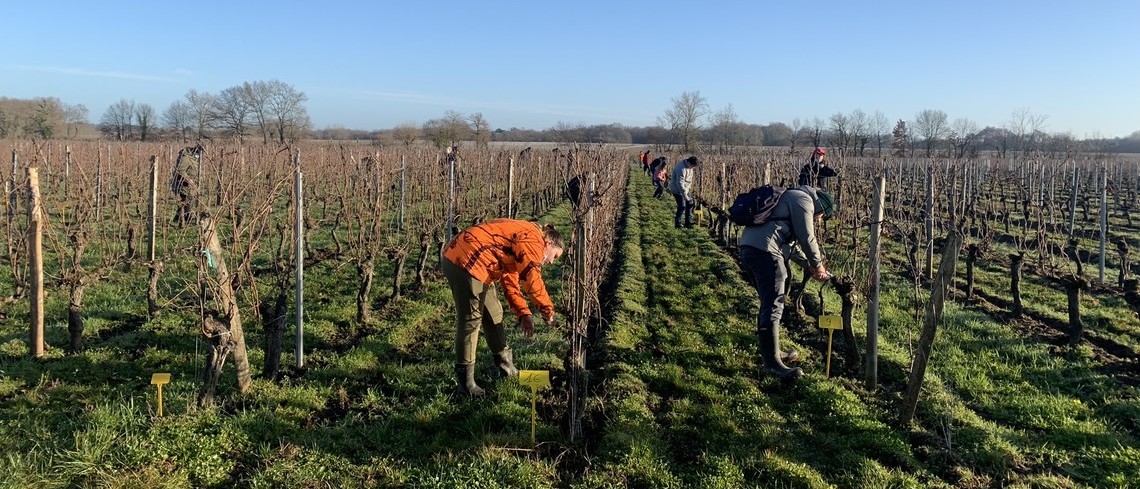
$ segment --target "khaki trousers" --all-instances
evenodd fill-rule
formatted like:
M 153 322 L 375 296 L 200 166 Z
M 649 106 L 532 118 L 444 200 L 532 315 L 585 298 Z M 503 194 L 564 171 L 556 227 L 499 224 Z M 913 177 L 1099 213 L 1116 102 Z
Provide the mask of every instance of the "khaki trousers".
M 456 336 L 455 349 L 457 365 L 474 365 L 476 358 L 476 350 L 481 325 L 486 331 L 486 340 L 493 355 L 503 352 L 507 347 L 503 319 L 503 310 L 494 284 L 488 286 L 475 279 L 464 270 L 443 257 L 441 268 L 450 286 L 456 308 Z

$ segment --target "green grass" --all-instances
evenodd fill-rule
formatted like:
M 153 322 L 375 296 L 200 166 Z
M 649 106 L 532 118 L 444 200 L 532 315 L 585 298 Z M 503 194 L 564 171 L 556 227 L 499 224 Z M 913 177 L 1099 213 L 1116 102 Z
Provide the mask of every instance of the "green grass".
M 824 378 L 826 337 L 812 325 L 786 327 L 783 346 L 800 350 L 807 375 L 790 387 L 758 374 L 755 332 L 756 294 L 739 276 L 738 266 L 699 229 L 672 228 L 673 200 L 653 200 L 647 177 L 632 172 L 613 270 L 616 274 L 603 303 L 607 321 L 590 390 L 587 443 L 571 445 L 565 436 L 564 332 L 539 327 L 535 339 L 524 339 L 510 318 L 507 329 L 520 368 L 551 370 L 555 388 L 538 393 L 537 449 L 530 445 L 530 391 L 493 378 L 486 347 L 480 344 L 478 380 L 492 392 L 480 400 L 456 398 L 452 367 L 453 332 L 450 291 L 438 277 L 389 304 L 378 298 L 388 295 L 391 264 L 378 263 L 375 319 L 363 325 L 355 322 L 353 267 L 329 259 L 307 270 L 306 370 L 293 369 L 292 329 L 285 334 L 284 377 L 277 383 L 256 376 L 250 391 L 239 396 L 232 365 L 227 365 L 214 409 L 194 407 L 204 359 L 194 310 L 167 307 L 155 320 L 145 320 L 145 270 L 116 271 L 88 289 L 86 349 L 66 355 L 66 294 L 54 290 L 48 301 L 47 358 L 28 359 L 25 301 L 4 305 L 0 334 L 0 487 L 571 487 L 575 488 L 900 487 L 1131 487 L 1140 471 L 1140 396 L 1135 388 L 1113 376 L 1099 350 L 1089 345 L 1069 350 L 1027 333 L 1067 322 L 1064 293 L 1053 283 L 1027 273 L 1022 286 L 1028 318 L 1012 318 L 998 307 L 955 298 L 947 304 L 913 425 L 896 422 L 919 326 L 915 324 L 913 292 L 898 244 L 887 240 L 881 300 L 879 390 L 865 391 L 861 377 L 834 354 L 832 379 Z M 1098 338 L 1140 352 L 1140 320 L 1120 296 L 1098 290 L 1081 298 L 1087 329 Z M 1000 249 L 978 263 L 978 288 L 989 297 L 1007 297 L 1008 281 Z M 253 373 L 261 369 L 263 331 L 244 310 Z M 166 416 L 156 417 L 152 372 L 172 372 L 175 381 L 164 390 Z M 564 304 L 564 283 L 559 266 L 542 270 L 557 304 Z M 569 232 L 569 210 L 563 205 L 542 218 Z M 844 248 L 826 242 L 830 263 L 845 263 Z M 856 337 L 863 342 L 865 309 L 855 309 Z M 839 298 L 828 288 L 823 295 L 828 311 L 838 311 Z M 819 308 L 812 283 L 804 300 L 809 311 Z M 179 281 L 169 280 L 163 294 L 178 293 Z
M 481 344 L 479 379 L 492 393 L 480 401 L 456 398 L 453 365 L 454 318 L 447 284 L 438 278 L 377 310 L 375 320 L 365 325 L 354 322 L 354 271 L 329 260 L 307 270 L 306 371 L 293 370 L 292 327 L 285 336 L 284 377 L 279 384 L 257 377 L 263 356 L 261 329 L 249 311 L 242 311 L 255 380 L 249 392 L 238 396 L 232 362 L 228 363 L 219 390 L 219 405 L 209 410 L 195 407 L 204 354 L 193 311 L 168 309 L 151 322 L 145 318 L 145 271 L 119 275 L 90 287 L 84 309 L 87 313 L 86 348 L 79 354 L 65 354 L 60 347 L 67 343 L 64 296 L 52 293 L 48 304 L 47 357 L 29 360 L 25 328 L 26 302 L 14 303 L 4 311 L 9 317 L 0 324 L 0 447 L 0 487 L 321 487 L 332 486 L 403 487 L 552 487 L 564 476 L 557 471 L 561 396 L 550 389 L 539 394 L 538 451 L 530 451 L 530 390 L 493 378 L 486 347 Z M 567 348 L 560 331 L 540 328 L 533 340 L 523 339 L 512 318 L 507 318 L 509 333 L 520 368 L 562 370 L 561 354 Z M 173 383 L 164 389 L 165 417 L 155 417 L 155 391 L 148 378 L 159 370 L 173 373 Z M 543 268 L 554 294 L 560 293 L 557 266 Z M 546 218 L 568 229 L 568 212 L 562 208 Z M 379 279 L 373 297 L 387 296 L 389 283 Z M 391 276 L 390 263 L 381 263 L 378 278 Z M 126 320 L 140 324 L 137 328 L 124 327 Z

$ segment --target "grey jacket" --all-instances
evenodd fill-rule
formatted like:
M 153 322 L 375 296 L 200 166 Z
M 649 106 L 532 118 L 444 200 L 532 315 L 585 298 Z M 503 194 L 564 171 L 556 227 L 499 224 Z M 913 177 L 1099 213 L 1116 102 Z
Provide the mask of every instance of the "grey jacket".
M 693 166 L 689 164 L 687 160 L 680 160 L 674 167 L 669 189 L 671 193 L 678 195 L 682 195 L 686 201 L 693 200 L 692 190 L 694 177 L 694 171 Z
M 787 189 L 773 210 L 769 221 L 760 226 L 745 227 L 739 239 L 739 245 L 752 247 L 791 259 L 802 265 L 812 268 L 822 265 L 823 257 L 814 232 L 814 217 L 817 209 L 822 208 L 814 189 L 806 185 Z

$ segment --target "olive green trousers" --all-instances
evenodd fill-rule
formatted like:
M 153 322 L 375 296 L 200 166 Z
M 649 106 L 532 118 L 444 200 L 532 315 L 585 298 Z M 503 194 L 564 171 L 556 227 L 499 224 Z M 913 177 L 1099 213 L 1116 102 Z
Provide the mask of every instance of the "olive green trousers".
M 492 354 L 502 353 L 507 347 L 506 338 L 503 322 L 503 309 L 496 290 L 496 285 L 486 285 L 475 279 L 464 270 L 443 257 L 441 267 L 451 289 L 456 308 L 456 336 L 455 349 L 457 365 L 471 365 L 475 363 L 480 326 L 486 331 L 486 340 Z

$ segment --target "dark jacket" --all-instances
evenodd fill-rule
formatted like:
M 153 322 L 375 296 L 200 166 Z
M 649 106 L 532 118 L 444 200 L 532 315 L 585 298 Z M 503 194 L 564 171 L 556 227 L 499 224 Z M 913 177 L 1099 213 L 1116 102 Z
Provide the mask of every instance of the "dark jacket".
M 802 185 L 819 186 L 819 183 L 822 178 L 837 176 L 837 172 L 825 163 L 821 164 L 815 160 L 804 165 L 800 172 L 797 184 Z

